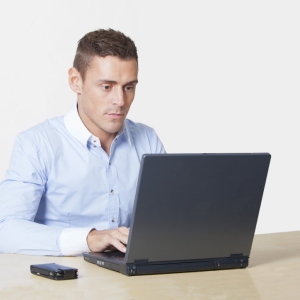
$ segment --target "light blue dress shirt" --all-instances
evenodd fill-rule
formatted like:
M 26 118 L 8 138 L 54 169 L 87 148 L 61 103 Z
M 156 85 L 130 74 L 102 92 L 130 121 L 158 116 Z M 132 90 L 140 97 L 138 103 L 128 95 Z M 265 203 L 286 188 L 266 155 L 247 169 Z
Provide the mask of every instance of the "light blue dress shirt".
M 164 147 L 152 128 L 126 119 L 122 128 L 112 143 L 109 156 L 101 147 L 99 139 L 91 134 L 83 124 L 77 112 L 76 104 L 69 113 L 63 117 L 57 117 L 46 121 L 18 135 L 13 149 L 10 163 L 5 179 L 0 185 L 0 252 L 43 255 L 75 255 L 79 252 L 87 249 L 79 247 L 73 254 L 71 250 L 63 250 L 61 244 L 72 245 L 72 241 L 77 239 L 83 241 L 86 247 L 86 235 L 93 228 L 101 230 L 130 225 L 141 158 L 144 153 L 165 153 Z

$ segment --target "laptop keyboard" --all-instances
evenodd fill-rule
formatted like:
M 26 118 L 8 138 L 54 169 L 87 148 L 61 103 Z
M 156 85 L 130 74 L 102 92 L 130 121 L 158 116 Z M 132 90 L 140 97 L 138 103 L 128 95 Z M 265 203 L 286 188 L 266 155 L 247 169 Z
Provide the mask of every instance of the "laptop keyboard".
M 104 257 L 111 258 L 124 259 L 125 255 L 125 253 L 120 252 L 116 251 L 113 251 L 109 252 L 103 252 L 102 254 Z

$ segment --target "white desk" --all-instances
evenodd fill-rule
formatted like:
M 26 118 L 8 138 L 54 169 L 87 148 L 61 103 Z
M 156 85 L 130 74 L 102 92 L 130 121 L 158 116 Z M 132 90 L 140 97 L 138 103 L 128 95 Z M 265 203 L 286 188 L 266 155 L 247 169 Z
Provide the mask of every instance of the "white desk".
M 50 299 L 54 300 L 63 299 L 140 299 L 240 299 L 300 299 L 300 231 L 294 232 L 256 235 L 252 249 L 249 267 L 244 269 L 198 272 L 128 277 L 119 273 L 104 269 L 84 261 L 82 257 L 56 257 L 4 254 L 0 255 L 0 299 Z M 79 278 L 74 280 L 56 281 L 39 277 L 30 273 L 30 264 L 50 263 L 52 262 L 77 268 L 79 272 Z

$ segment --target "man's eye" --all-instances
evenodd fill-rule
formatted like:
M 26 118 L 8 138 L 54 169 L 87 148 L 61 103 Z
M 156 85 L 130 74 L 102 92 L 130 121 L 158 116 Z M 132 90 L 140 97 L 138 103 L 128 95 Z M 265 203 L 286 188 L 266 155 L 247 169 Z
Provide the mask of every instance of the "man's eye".
M 125 89 L 125 91 L 130 91 L 134 90 L 134 86 L 126 86 Z
M 102 89 L 108 91 L 106 90 L 110 90 L 110 86 L 108 85 L 102 85 L 102 87 L 101 85 Z

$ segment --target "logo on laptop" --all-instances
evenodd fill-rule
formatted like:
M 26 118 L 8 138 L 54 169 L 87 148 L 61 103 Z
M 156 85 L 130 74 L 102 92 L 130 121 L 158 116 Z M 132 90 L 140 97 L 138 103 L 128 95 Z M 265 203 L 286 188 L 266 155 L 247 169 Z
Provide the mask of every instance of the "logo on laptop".
M 104 262 L 99 260 L 97 260 L 97 265 L 104 266 Z

